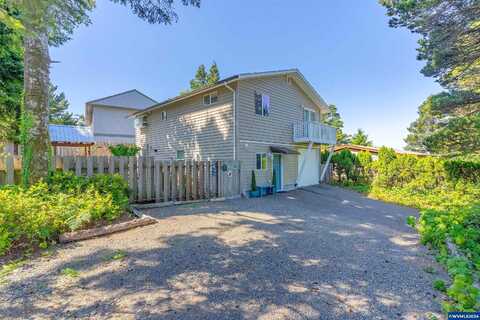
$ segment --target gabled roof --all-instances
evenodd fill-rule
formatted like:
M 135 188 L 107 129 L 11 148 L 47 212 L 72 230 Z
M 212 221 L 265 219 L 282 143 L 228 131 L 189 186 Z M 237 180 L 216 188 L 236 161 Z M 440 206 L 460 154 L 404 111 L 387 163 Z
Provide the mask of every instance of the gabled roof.
M 151 98 L 135 89 L 123 92 L 109 96 L 93 100 L 86 102 L 86 109 L 85 114 L 86 124 L 90 126 L 92 119 L 92 114 L 93 106 L 105 106 L 117 108 L 137 110 L 142 110 L 155 104 L 157 104 L 157 101 Z
M 171 104 L 197 95 L 228 84 L 236 81 L 253 78 L 268 77 L 282 75 L 291 76 L 305 93 L 320 109 L 327 110 L 328 106 L 321 96 L 317 92 L 298 69 L 288 69 L 284 70 L 248 73 L 242 73 L 226 78 L 220 80 L 215 84 L 186 93 L 166 100 L 149 107 L 143 110 L 133 113 L 133 116 L 138 116 L 166 106 Z
M 58 143 L 62 144 L 66 144 L 89 145 L 94 144 L 94 137 L 91 131 L 91 128 L 86 126 L 81 126 L 61 125 L 51 124 L 47 127 L 49 128 L 49 133 L 52 144 Z

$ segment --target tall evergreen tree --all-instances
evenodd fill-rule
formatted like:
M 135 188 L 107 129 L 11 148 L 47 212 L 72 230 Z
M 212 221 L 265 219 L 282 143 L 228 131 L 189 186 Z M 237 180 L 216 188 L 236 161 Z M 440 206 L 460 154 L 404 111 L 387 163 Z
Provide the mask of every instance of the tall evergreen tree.
M 20 116 L 23 87 L 23 53 L 21 33 L 17 30 L 9 27 L 4 23 L 0 22 L 0 141 L 15 141 L 18 133 L 18 125 Z M 3 14 L 8 14 L 14 18 L 19 14 L 15 11 L 9 10 L 5 3 L 5 0 L 0 0 L 0 9 L 5 10 Z
M 368 146 L 372 146 L 373 144 L 374 143 L 370 140 L 369 139 L 368 135 L 361 129 L 358 129 L 356 133 L 352 136 L 351 141 L 350 143 L 355 145 Z
M 324 118 L 322 122 L 333 127 L 337 128 L 336 136 L 338 145 L 339 144 L 346 144 L 350 143 L 350 136 L 344 133 L 343 131 L 344 123 L 335 105 L 332 104 L 328 106 L 329 110 L 329 111 Z
M 193 90 L 205 87 L 206 86 L 214 84 L 220 80 L 220 76 L 218 67 L 216 63 L 217 62 L 213 62 L 210 68 L 208 73 L 207 73 L 205 65 L 201 64 L 197 69 L 195 76 L 190 82 L 190 90 Z
M 208 75 L 206 71 L 205 67 L 202 63 L 197 69 L 195 76 L 195 78 L 190 81 L 190 89 L 193 90 L 201 88 L 207 85 L 207 79 Z
M 0 21 L 12 28 L 23 31 L 24 55 L 24 101 L 25 111 L 31 119 L 32 126 L 29 135 L 31 136 L 29 148 L 35 159 L 28 164 L 29 170 L 29 181 L 34 182 L 46 176 L 48 171 L 49 146 L 48 125 L 49 112 L 48 107 L 49 68 L 51 62 L 49 54 L 49 45 L 58 46 L 68 41 L 75 28 L 83 24 L 90 24 L 88 13 L 95 7 L 95 0 L 70 0 L 66 1 L 52 0 L 5 0 L 5 7 L 0 9 Z M 178 19 L 174 9 L 175 1 L 171 0 L 144 1 L 140 0 L 112 0 L 113 2 L 130 6 L 132 10 L 138 17 L 151 23 L 157 23 L 170 24 Z M 180 0 L 183 5 L 200 6 L 200 0 Z M 20 13 L 18 17 L 12 17 L 7 13 L 16 10 Z
M 57 86 L 51 85 L 49 87 L 49 123 L 55 124 L 70 125 L 82 125 L 84 121 L 83 116 L 74 114 L 71 112 L 67 112 L 70 104 L 66 98 L 64 92 L 57 93 Z
M 220 79 L 220 75 L 218 67 L 215 61 L 214 61 L 211 66 L 209 70 L 209 73 L 207 77 L 207 84 L 209 85 L 217 83 Z
M 476 139 L 480 134 L 480 23 L 478 18 L 480 14 L 480 2 L 476 0 L 447 0 L 439 1 L 417 0 L 379 0 L 387 9 L 387 13 L 390 17 L 390 27 L 405 27 L 421 36 L 419 43 L 417 59 L 427 62 L 421 71 L 425 76 L 434 77 L 447 91 L 430 97 L 419 107 L 419 117 L 409 128 L 410 132 L 406 139 L 408 148 L 448 154 L 467 153 L 480 153 L 480 147 Z

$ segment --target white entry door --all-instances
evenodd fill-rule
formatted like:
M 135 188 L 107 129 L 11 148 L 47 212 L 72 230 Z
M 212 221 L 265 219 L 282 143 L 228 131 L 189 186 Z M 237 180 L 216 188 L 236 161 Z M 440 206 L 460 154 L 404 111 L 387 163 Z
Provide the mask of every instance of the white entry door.
M 301 149 L 298 161 L 298 176 L 297 183 L 299 187 L 305 186 L 314 185 L 319 183 L 320 171 L 320 164 L 319 149 L 313 149 L 310 150 L 306 149 Z

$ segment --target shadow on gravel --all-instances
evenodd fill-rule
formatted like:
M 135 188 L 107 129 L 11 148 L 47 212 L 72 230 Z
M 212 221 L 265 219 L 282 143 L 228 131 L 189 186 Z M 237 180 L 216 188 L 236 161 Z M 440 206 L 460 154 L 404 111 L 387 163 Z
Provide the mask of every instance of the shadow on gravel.
M 170 218 L 185 219 L 194 214 L 193 221 L 199 220 L 188 232 L 169 235 L 151 233 L 155 243 L 142 250 L 125 249 L 125 257 L 118 262 L 105 259 L 113 254 L 112 250 L 104 249 L 58 264 L 43 276 L 7 284 L 2 295 L 3 305 L 13 302 L 10 307 L 0 308 L 0 318 L 21 318 L 32 316 L 39 318 L 103 318 L 118 317 L 138 319 L 284 319 L 370 319 L 376 317 L 395 319 L 407 318 L 439 310 L 431 295 L 431 276 L 421 272 L 425 262 L 424 254 L 419 251 L 415 236 L 403 223 L 405 216 L 412 213 L 402 208 L 376 202 L 353 194 L 342 200 L 342 193 L 334 192 L 337 198 L 328 197 L 329 189 L 321 197 L 311 193 L 320 191 L 313 189 L 309 191 L 297 191 L 260 199 L 242 200 L 163 209 L 148 212 L 167 224 Z M 59 272 L 65 268 L 73 268 L 79 272 L 79 279 L 70 279 L 59 289 Z M 63 299 L 62 303 L 50 304 L 52 299 Z

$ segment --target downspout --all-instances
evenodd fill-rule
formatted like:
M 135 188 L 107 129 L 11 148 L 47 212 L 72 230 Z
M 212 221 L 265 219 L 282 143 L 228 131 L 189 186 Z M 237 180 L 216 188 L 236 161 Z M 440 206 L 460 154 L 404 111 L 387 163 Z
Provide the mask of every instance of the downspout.
M 233 131 L 233 160 L 236 160 L 236 91 L 227 84 L 225 84 L 225 87 L 232 92 L 233 96 L 232 109 L 232 113 Z

